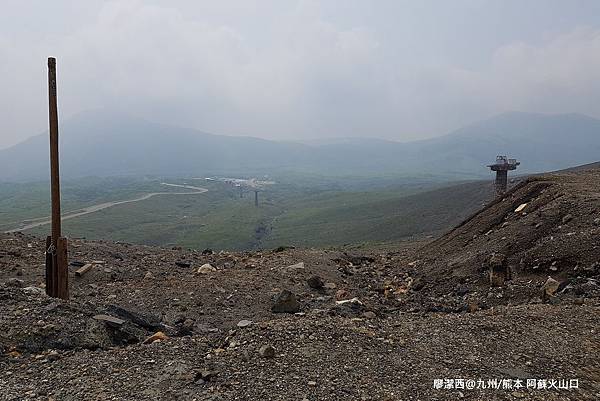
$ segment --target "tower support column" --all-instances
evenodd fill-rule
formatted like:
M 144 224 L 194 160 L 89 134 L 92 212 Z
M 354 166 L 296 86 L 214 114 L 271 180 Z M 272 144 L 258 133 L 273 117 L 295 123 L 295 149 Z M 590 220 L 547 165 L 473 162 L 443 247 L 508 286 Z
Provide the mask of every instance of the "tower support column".
M 497 194 L 501 194 L 505 192 L 506 192 L 507 188 L 508 180 L 508 171 L 506 170 L 497 170 L 496 173 L 495 187 L 496 191 Z

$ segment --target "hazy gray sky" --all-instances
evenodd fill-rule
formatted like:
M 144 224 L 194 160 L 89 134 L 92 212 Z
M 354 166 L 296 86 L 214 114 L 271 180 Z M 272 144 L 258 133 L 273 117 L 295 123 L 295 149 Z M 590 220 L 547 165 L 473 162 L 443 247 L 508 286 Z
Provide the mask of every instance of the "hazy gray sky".
M 507 110 L 547 112 L 581 112 L 600 118 L 600 0 L 430 0 L 126 0 L 110 1 L 88 0 L 2 0 L 0 18 L 0 148 L 45 131 L 47 124 L 46 57 L 58 57 L 60 118 L 64 120 L 80 111 L 104 107 L 119 109 L 155 121 L 187 126 L 214 133 L 284 139 L 347 136 L 368 136 L 404 140 L 440 135 L 468 123 Z

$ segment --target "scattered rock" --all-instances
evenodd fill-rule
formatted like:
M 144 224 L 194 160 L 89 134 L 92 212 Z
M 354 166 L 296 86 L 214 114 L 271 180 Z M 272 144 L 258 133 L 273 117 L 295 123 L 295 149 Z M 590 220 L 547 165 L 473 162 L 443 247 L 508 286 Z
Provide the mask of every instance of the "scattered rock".
M 597 280 L 592 279 L 588 279 L 586 282 L 578 286 L 578 293 L 582 294 L 582 295 L 600 290 L 600 285 Z
M 158 331 L 162 331 L 164 327 L 161 322 L 161 318 L 158 316 L 146 313 L 142 314 L 142 313 L 135 312 L 128 310 L 116 305 L 109 305 L 107 312 L 114 315 L 118 316 L 120 318 L 131 322 L 138 326 L 139 326 L 148 330 Z
M 55 350 L 50 350 L 46 356 L 46 359 L 51 362 L 55 361 L 59 359 L 60 359 L 60 354 Z
M 569 214 L 565 215 L 562 219 L 562 223 L 565 224 L 569 222 L 573 219 L 573 215 L 572 214 Z
M 560 285 L 560 283 L 556 280 L 551 277 L 548 277 L 542 288 L 544 297 L 553 296 L 558 289 Z
M 479 310 L 479 306 L 478 303 L 474 302 L 470 302 L 467 306 L 467 312 L 472 313 L 476 312 Z
M 259 354 L 264 358 L 270 359 L 275 357 L 275 355 L 276 351 L 274 347 L 270 345 L 262 345 L 259 350 Z
M 346 290 L 345 289 L 341 289 L 336 292 L 335 297 L 336 301 L 340 301 L 348 299 L 352 298 L 351 297 L 350 293 Z
M 513 211 L 516 213 L 518 213 L 524 210 L 527 205 L 527 203 L 524 203 L 520 205 Z
M 70 262 L 69 265 L 73 267 L 83 267 L 86 263 L 80 261 L 74 260 Z
M 100 314 L 99 315 L 95 315 L 93 318 L 96 320 L 101 321 L 105 323 L 109 326 L 114 328 L 118 328 L 122 326 L 125 322 L 125 320 L 112 316 L 108 315 Z
M 195 321 L 191 319 L 185 319 L 183 322 L 178 325 L 177 335 L 180 336 L 188 336 L 193 334 L 195 326 Z
M 207 263 L 198 268 L 197 273 L 202 274 L 206 274 L 217 271 L 216 270 L 216 268 L 211 265 Z
M 191 267 L 191 263 L 187 262 L 180 261 L 176 261 L 175 264 L 177 266 L 183 268 L 187 268 Z
M 334 316 L 339 316 L 351 318 L 362 316 L 364 317 L 363 313 L 364 313 L 366 308 L 364 304 L 357 298 L 354 298 L 346 300 L 340 301 L 336 301 L 335 305 L 328 310 L 328 314 Z
M 349 299 L 337 301 L 336 302 L 337 305 L 342 305 L 350 303 L 353 304 L 359 305 L 363 305 L 363 304 L 357 297 Z
M 147 271 L 145 275 L 144 276 L 144 280 L 151 280 L 155 278 L 155 277 L 152 273 L 151 271 Z
M 253 322 L 250 320 L 242 320 L 237 323 L 237 327 L 243 328 L 252 325 Z
M 204 381 L 209 381 L 218 375 L 218 373 L 216 370 L 212 370 L 204 369 L 206 370 L 202 370 L 197 377 L 197 379 L 201 379 Z
M 159 331 L 145 339 L 142 344 L 151 344 L 158 341 L 163 341 L 168 339 L 168 337 L 164 332 L 160 331 Z
M 11 287 L 19 288 L 23 288 L 25 286 L 23 280 L 15 278 L 11 278 L 7 280 L 6 281 L 6 286 Z
M 377 315 L 373 312 L 371 311 L 367 311 L 363 313 L 363 317 L 367 318 L 368 319 L 373 319 L 377 317 Z
M 418 277 L 413 280 L 410 288 L 414 291 L 419 291 L 423 289 L 425 285 L 424 281 L 419 277 Z
M 13 358 L 19 358 L 21 355 L 21 353 L 15 350 L 8 352 L 8 356 L 12 357 Z
M 278 253 L 293 249 L 295 249 L 295 246 L 279 246 L 273 250 L 274 253 Z
M 375 260 L 373 257 L 360 255 L 350 255 L 346 254 L 344 258 L 354 266 L 368 265 L 369 264 L 374 262 Z
M 45 291 L 43 288 L 32 286 L 27 287 L 23 288 L 23 292 L 30 295 L 45 295 Z
M 470 292 L 469 288 L 465 285 L 458 285 L 455 290 L 455 294 L 459 296 L 463 296 L 469 293 Z
M 284 269 L 288 271 L 300 270 L 305 269 L 305 267 L 304 262 L 299 262 L 299 263 L 285 267 Z
M 288 290 L 282 290 L 280 294 L 276 298 L 274 303 L 271 308 L 272 312 L 277 313 L 296 313 L 300 311 L 301 307 L 297 299 L 295 294 Z
M 313 275 L 307 280 L 308 286 L 314 289 L 319 289 L 323 288 L 325 284 L 323 280 L 320 276 L 316 275 Z

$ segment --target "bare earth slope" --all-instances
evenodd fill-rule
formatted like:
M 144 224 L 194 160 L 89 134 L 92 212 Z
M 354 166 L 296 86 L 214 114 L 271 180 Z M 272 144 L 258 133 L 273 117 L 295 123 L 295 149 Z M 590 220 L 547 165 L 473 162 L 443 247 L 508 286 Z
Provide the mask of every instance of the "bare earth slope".
M 591 165 L 589 169 L 573 170 L 531 177 L 519 183 L 503 197 L 498 199 L 447 234 L 427 246 L 419 253 L 421 272 L 432 278 L 431 283 L 438 293 L 448 289 L 448 285 L 467 284 L 477 288 L 488 283 L 486 263 L 494 253 L 505 255 L 507 265 L 513 273 L 514 279 L 507 287 L 511 301 L 525 301 L 538 294 L 530 292 L 529 281 L 545 280 L 549 275 L 563 283 L 566 293 L 582 295 L 587 290 L 593 290 L 600 271 L 600 169 Z
M 600 172 L 592 169 L 531 178 L 518 185 L 502 199 L 493 203 L 448 234 L 430 243 L 400 243 L 392 249 L 369 253 L 347 250 L 284 249 L 246 253 L 214 253 L 195 250 L 155 248 L 118 243 L 71 240 L 71 262 L 102 261 L 81 277 L 70 276 L 72 299 L 67 302 L 43 296 L 43 240 L 17 234 L 0 235 L 0 400 L 461 400 L 596 400 L 600 398 L 600 294 L 599 290 Z M 503 287 L 490 287 L 485 266 L 492 253 L 503 253 L 513 274 Z M 297 313 L 273 313 L 271 309 L 283 288 L 297 294 Z M 551 296 L 542 297 L 541 287 L 550 275 L 561 284 Z M 546 389 L 527 387 L 528 379 L 546 379 Z M 145 338 L 159 331 L 167 335 L 159 341 L 144 345 Z M 439 390 L 437 379 L 461 379 Z M 557 388 L 568 381 L 579 388 Z M 515 209 L 526 202 L 526 206 L 516 214 Z

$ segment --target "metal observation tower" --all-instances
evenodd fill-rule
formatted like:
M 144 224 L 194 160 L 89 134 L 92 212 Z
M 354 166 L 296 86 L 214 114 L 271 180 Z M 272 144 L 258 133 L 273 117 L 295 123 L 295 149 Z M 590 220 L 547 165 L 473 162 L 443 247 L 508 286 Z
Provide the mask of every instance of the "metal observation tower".
M 520 163 L 515 159 L 510 159 L 506 156 L 500 155 L 496 157 L 496 163 L 487 166 L 493 171 L 496 171 L 495 187 L 497 195 L 501 195 L 507 190 L 508 176 L 508 170 L 515 170 Z

